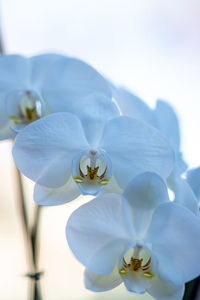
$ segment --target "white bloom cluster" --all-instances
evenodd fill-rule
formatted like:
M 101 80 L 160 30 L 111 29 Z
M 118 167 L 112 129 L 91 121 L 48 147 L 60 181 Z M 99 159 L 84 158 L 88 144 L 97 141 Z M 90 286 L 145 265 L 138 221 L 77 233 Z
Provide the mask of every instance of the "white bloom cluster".
M 24 175 L 35 181 L 34 200 L 41 205 L 57 205 L 69 202 L 81 195 L 93 195 L 94 199 L 73 212 L 66 227 L 66 234 L 69 246 L 79 261 L 86 266 L 85 277 L 85 284 L 88 289 L 99 292 L 111 289 L 123 282 L 129 291 L 137 293 L 147 292 L 158 300 L 181 300 L 184 293 L 184 284 L 200 275 L 200 224 L 198 204 L 200 199 L 200 168 L 186 172 L 187 166 L 182 157 L 180 150 L 180 138 L 178 120 L 171 106 L 164 101 L 158 100 L 154 111 L 141 100 L 128 91 L 113 85 L 105 79 L 93 68 L 80 60 L 56 54 L 46 54 L 28 58 L 16 55 L 0 55 L 0 139 L 14 139 L 13 154 L 16 165 Z M 168 188 L 174 192 L 174 199 L 169 199 Z

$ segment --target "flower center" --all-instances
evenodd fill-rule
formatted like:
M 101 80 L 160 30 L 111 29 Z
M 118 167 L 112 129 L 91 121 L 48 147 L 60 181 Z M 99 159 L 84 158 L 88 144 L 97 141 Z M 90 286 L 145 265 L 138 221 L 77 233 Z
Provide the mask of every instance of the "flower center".
M 103 187 L 107 185 L 112 174 L 112 167 L 111 162 L 109 158 L 106 153 L 102 150 L 91 150 L 89 151 L 85 151 L 81 152 L 73 159 L 72 168 L 72 174 L 75 181 L 79 186 L 80 189 L 83 194 L 97 195 Z
M 149 254 L 144 255 L 144 253 L 141 255 L 148 256 L 146 263 L 144 261 L 145 258 L 144 257 L 140 258 L 139 256 L 141 251 L 143 247 L 139 246 L 134 247 L 134 251 L 133 256 L 129 259 L 129 263 L 128 264 L 125 258 L 126 257 L 123 257 L 122 266 L 119 270 L 119 274 L 123 276 L 131 274 L 133 275 L 136 274 L 146 279 L 150 279 L 155 276 L 154 275 L 151 268 L 152 266 L 151 267 L 152 260 L 150 255 L 149 257 Z
M 41 109 L 41 102 L 39 97 L 36 92 L 28 90 L 20 92 L 16 92 L 13 96 L 12 94 L 10 98 L 10 105 L 13 105 L 12 110 L 11 112 L 9 108 L 9 119 L 16 125 L 26 124 L 25 125 L 37 120 L 41 117 L 42 114 Z
M 79 175 L 74 177 L 75 182 L 82 184 L 86 183 L 88 184 L 92 184 L 107 185 L 109 181 L 109 179 L 106 175 L 107 170 L 107 166 L 103 158 L 102 157 L 100 158 L 96 151 L 90 151 L 88 157 L 87 156 L 82 158 L 79 163 Z M 90 159 L 88 161 L 87 157 L 88 158 Z

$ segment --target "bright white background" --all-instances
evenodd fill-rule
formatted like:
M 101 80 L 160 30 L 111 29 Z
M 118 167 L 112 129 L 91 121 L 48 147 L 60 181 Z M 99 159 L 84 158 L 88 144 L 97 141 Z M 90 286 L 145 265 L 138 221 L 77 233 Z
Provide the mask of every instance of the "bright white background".
M 195 0 L 61 0 L 1 0 L 2 29 L 5 49 L 7 53 L 18 53 L 26 55 L 31 55 L 43 52 L 59 52 L 84 59 L 113 81 L 126 86 L 153 106 L 157 98 L 166 99 L 173 105 L 179 115 L 182 133 L 182 147 L 185 158 L 192 168 L 200 164 L 200 116 L 200 2 Z M 85 290 L 82 281 L 82 275 L 83 269 L 70 254 L 65 239 L 64 231 L 67 217 L 74 208 L 73 203 L 65 206 L 54 208 L 49 208 L 44 211 L 41 234 L 41 268 L 46 269 L 45 278 L 42 283 L 45 296 L 44 300 L 81 299 L 111 299 L 112 292 L 105 295 L 97 295 Z M 22 240 L 20 234 L 20 225 L 16 213 L 10 173 L 11 166 L 9 160 L 8 143 L 2 142 L 0 146 L 1 179 L 0 226 L 0 240 L 2 240 L 0 248 L 1 281 L 0 300 L 26 299 L 26 280 L 22 276 L 26 271 Z M 121 288 L 114 292 L 114 299 L 120 298 Z M 125 293 L 122 298 L 128 299 L 133 296 Z M 137 295 L 135 299 L 144 299 Z

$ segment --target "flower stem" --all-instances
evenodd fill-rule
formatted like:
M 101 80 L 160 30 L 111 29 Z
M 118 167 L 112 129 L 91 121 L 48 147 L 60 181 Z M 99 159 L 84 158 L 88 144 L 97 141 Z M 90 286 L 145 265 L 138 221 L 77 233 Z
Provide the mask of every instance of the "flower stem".
M 198 294 L 200 279 L 200 277 L 198 277 L 191 281 L 187 283 L 186 282 L 185 289 L 185 293 L 183 299 L 184 300 L 198 300 L 197 298 Z
M 39 284 L 39 279 L 43 272 L 38 272 L 38 241 L 39 223 L 41 207 L 35 205 L 34 217 L 32 227 L 31 225 L 29 230 L 29 225 L 28 218 L 25 205 L 25 199 L 23 189 L 23 184 L 21 175 L 18 169 L 14 166 L 15 175 L 16 189 L 18 208 L 22 225 L 24 237 L 26 248 L 26 253 L 29 266 L 29 272 L 25 275 L 31 279 L 30 300 L 42 300 L 41 296 Z

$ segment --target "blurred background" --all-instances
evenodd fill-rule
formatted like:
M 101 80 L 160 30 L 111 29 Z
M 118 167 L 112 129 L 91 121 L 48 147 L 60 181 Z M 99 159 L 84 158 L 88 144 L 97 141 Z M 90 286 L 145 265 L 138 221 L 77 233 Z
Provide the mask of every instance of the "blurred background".
M 150 106 L 154 106 L 156 99 L 160 98 L 169 101 L 174 107 L 180 119 L 182 135 L 182 148 L 184 156 L 190 167 L 200 166 L 200 139 L 199 135 L 200 121 L 200 2 L 196 0 L 85 0 L 58 0 L 54 1 L 44 0 L 1 0 L 1 30 L 6 53 L 17 53 L 29 56 L 45 52 L 57 52 L 80 58 L 89 63 L 114 82 L 125 86 L 144 99 Z M 147 295 L 135 296 L 126 292 L 123 286 L 106 293 L 96 294 L 86 290 L 83 284 L 83 268 L 75 259 L 68 248 L 65 238 L 65 227 L 68 215 L 84 201 L 80 199 L 72 203 L 62 206 L 43 209 L 40 236 L 41 241 L 40 268 L 46 272 L 41 281 L 43 300 L 86 299 L 90 300 L 107 299 L 153 299 Z M 1 198 L 0 205 L 0 264 L 1 268 L 0 277 L 0 300 L 27 300 L 28 280 L 24 276 L 28 271 L 18 211 L 15 197 L 12 158 L 10 153 L 11 147 L 11 142 L 0 142 L 0 168 L 1 172 L 0 191 Z M 27 206 L 32 212 L 32 183 L 26 180 Z

